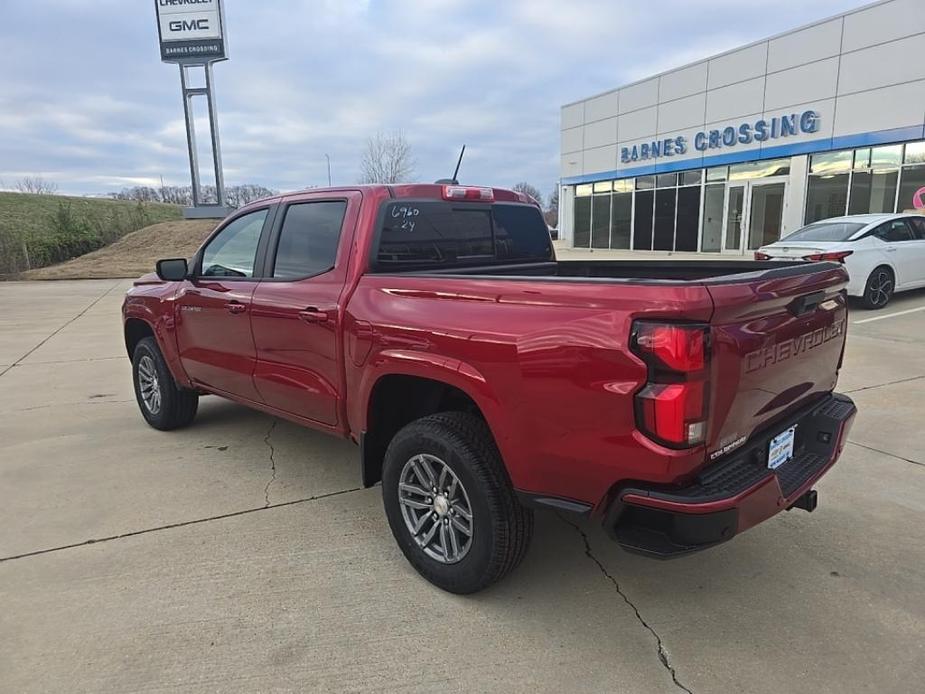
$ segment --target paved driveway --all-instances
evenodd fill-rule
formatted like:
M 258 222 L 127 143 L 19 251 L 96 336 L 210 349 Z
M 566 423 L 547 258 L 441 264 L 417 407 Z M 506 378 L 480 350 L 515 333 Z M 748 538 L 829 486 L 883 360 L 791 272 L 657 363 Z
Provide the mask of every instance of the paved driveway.
M 391 540 L 377 489 L 359 490 L 357 455 L 353 446 L 214 398 L 204 398 L 194 427 L 166 435 L 144 426 L 134 404 L 117 314 L 125 281 L 0 283 L 0 691 L 301 691 L 838 692 L 912 692 L 925 680 L 925 424 L 925 294 L 901 296 L 884 313 L 852 312 L 841 390 L 852 393 L 861 410 L 842 460 L 819 485 L 820 505 L 814 514 L 788 512 L 713 551 L 666 563 L 630 556 L 609 543 L 597 527 L 539 513 L 533 546 L 523 566 L 504 582 L 474 597 L 457 597 L 432 588 L 411 570 Z

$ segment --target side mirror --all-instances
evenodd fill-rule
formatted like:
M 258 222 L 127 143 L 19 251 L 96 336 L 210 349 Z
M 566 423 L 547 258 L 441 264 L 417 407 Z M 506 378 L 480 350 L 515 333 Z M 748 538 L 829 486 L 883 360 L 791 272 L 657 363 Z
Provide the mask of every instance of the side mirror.
M 162 259 L 157 261 L 156 266 L 156 273 L 159 278 L 165 281 L 180 281 L 186 279 L 188 275 L 188 264 L 186 259 L 182 258 L 174 259 Z

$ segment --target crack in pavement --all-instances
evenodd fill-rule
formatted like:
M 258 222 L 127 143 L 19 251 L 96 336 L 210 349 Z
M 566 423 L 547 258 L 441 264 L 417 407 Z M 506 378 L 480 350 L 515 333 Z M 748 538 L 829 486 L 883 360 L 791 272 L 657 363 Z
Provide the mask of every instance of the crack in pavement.
M 92 539 L 81 542 L 33 551 L 5 557 L 0 557 L 0 563 L 101 543 L 167 530 L 216 521 L 267 510 L 291 506 L 324 499 L 364 490 L 364 487 L 355 487 L 290 501 L 282 502 L 268 506 L 261 506 L 193 520 L 179 522 L 100 538 Z
M 0 378 L 15 367 L 19 366 L 21 362 L 31 355 L 64 329 L 84 315 L 94 306 L 105 297 L 114 289 L 123 283 L 121 279 L 93 301 L 76 315 L 67 321 L 53 332 L 29 350 L 12 364 L 0 371 Z
M 10 365 L 11 368 L 14 367 L 22 368 L 23 367 L 45 365 L 55 365 L 81 363 L 86 363 L 103 361 L 122 360 L 128 359 L 124 354 L 119 356 L 100 357 L 77 359 L 41 361 L 33 361 L 26 364 L 19 363 Z
M 13 414 L 21 412 L 26 412 L 44 409 L 62 407 L 70 407 L 88 405 L 104 405 L 134 403 L 135 399 L 119 400 L 95 400 L 68 402 L 49 404 L 31 406 L 14 410 L 0 411 L 0 414 Z
M 845 394 L 849 394 L 898 384 L 905 383 L 922 379 L 925 379 L 925 374 L 916 376 L 878 384 L 845 391 L 841 391 Z
M 275 449 L 270 439 L 278 423 L 278 419 L 274 418 L 269 429 L 264 438 L 264 443 L 269 449 L 269 456 L 271 464 L 271 478 L 267 483 L 265 489 L 265 508 L 270 507 L 269 491 L 270 487 L 276 480 L 277 472 L 275 458 Z
M 659 634 L 654 629 L 642 616 L 638 608 L 627 596 L 614 576 L 609 573 L 600 560 L 595 557 L 592 551 L 588 536 L 580 526 L 557 513 L 560 520 L 574 528 L 580 535 L 584 543 L 585 555 L 595 563 L 603 576 L 613 584 L 617 592 L 624 601 L 632 610 L 637 620 L 656 640 L 658 658 L 663 667 L 668 671 L 674 684 L 680 689 L 689 694 L 693 694 L 691 690 L 679 681 L 675 668 L 670 661 L 670 657 Z
M 853 441 L 849 439 L 848 443 L 852 445 L 866 449 L 892 458 L 916 465 L 925 467 L 925 462 L 922 462 L 907 458 L 870 446 Z

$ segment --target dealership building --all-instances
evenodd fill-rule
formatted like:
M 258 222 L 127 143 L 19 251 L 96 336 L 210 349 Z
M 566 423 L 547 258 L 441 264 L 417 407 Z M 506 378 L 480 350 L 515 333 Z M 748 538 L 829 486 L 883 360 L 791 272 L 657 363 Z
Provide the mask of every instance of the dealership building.
M 900 211 L 925 205 L 925 0 L 886 0 L 561 107 L 560 238 L 573 247 L 745 254 L 809 222 L 845 214 Z

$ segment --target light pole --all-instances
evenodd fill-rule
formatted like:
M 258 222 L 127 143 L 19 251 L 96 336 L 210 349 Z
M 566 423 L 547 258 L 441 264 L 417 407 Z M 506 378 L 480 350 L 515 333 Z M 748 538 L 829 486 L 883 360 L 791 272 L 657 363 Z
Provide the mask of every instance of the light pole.
M 327 163 L 328 186 L 331 187 L 332 183 L 331 166 L 330 157 L 326 152 L 324 155 L 326 159 Z

